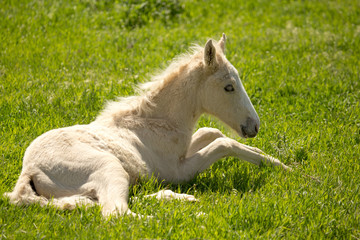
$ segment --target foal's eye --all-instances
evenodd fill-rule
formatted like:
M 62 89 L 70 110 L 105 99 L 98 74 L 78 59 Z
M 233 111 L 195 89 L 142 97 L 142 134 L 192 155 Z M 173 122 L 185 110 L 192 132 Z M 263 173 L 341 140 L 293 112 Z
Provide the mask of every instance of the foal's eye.
M 233 85 L 229 84 L 230 85 L 225 86 L 224 90 L 227 92 L 233 92 L 234 90 L 234 89 Z

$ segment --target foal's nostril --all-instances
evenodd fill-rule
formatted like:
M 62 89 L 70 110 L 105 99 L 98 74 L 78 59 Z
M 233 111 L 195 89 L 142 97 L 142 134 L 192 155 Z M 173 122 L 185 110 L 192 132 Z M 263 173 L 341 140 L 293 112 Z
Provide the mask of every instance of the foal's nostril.
M 244 138 L 247 138 L 246 127 L 242 125 L 241 126 L 241 130 Z
M 253 120 L 250 118 L 248 118 L 247 121 L 246 125 L 240 125 L 241 127 L 241 131 L 244 138 L 252 138 L 256 136 L 259 130 L 259 124 L 258 124 Z

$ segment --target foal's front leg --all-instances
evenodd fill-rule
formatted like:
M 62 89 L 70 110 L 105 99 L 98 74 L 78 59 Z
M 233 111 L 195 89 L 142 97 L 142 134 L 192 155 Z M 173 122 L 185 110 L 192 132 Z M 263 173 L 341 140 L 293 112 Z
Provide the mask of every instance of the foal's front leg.
M 234 156 L 254 164 L 259 165 L 263 163 L 271 164 L 275 166 L 280 166 L 287 170 L 291 170 L 289 167 L 283 164 L 277 159 L 270 156 L 266 155 L 260 150 L 240 143 L 223 135 L 217 130 L 205 128 L 206 129 L 201 129 L 195 133 L 186 158 L 181 163 L 179 169 L 178 181 L 185 181 L 191 179 L 196 174 L 205 170 L 212 164 L 223 157 Z
M 186 157 L 190 157 L 200 150 L 208 145 L 216 139 L 222 137 L 226 137 L 221 131 L 215 128 L 211 128 L 206 127 L 202 128 L 201 128 L 193 134 L 191 141 Z M 258 153 L 263 154 L 263 153 L 264 152 L 257 148 L 242 144 L 242 145 L 250 150 Z
M 225 135 L 219 130 L 215 128 L 209 128 L 205 127 L 199 129 L 193 134 L 190 145 L 187 152 L 186 157 L 190 157 L 200 150 L 208 145 L 216 139 L 221 137 L 225 137 Z

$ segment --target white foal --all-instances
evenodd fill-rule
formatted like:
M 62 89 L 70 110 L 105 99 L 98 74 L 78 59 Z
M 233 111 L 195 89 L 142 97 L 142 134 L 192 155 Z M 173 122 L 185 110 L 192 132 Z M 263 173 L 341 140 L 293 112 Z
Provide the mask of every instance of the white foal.
M 145 85 L 143 93 L 138 96 L 121 99 L 117 102 L 109 103 L 105 110 L 92 123 L 53 130 L 45 133 L 33 141 L 26 151 L 23 160 L 23 169 L 13 192 L 5 194 L 13 204 L 28 204 L 36 202 L 45 205 L 50 204 L 62 209 L 71 209 L 79 205 L 101 204 L 103 216 L 129 214 L 136 215 L 128 209 L 128 195 L 129 185 L 134 183 L 139 176 L 156 176 L 158 179 L 176 183 L 190 180 L 198 173 L 203 171 L 216 161 L 227 156 L 234 156 L 254 164 L 268 163 L 290 169 L 276 159 L 264 154 L 258 149 L 247 146 L 225 136 L 218 129 L 202 128 L 192 135 L 195 124 L 201 114 L 208 113 L 217 117 L 236 131 L 242 137 L 255 137 L 259 129 L 259 118 L 240 80 L 237 71 L 225 57 L 225 34 L 218 43 L 210 39 L 203 48 L 197 47 L 192 54 L 185 55 L 172 63 L 164 72 Z M 148 196 L 169 199 L 174 198 L 195 201 L 194 196 L 174 193 L 168 189 Z

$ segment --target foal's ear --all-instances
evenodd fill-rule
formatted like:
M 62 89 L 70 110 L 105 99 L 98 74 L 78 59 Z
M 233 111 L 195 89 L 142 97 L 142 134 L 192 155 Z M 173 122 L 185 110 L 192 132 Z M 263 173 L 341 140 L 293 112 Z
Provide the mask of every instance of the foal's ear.
M 205 46 L 204 55 L 204 59 L 206 66 L 214 66 L 216 63 L 216 50 L 211 39 L 209 40 L 208 40 Z
M 223 53 L 225 54 L 225 50 L 226 36 L 224 32 L 222 35 L 222 37 L 219 41 L 218 43 Z

